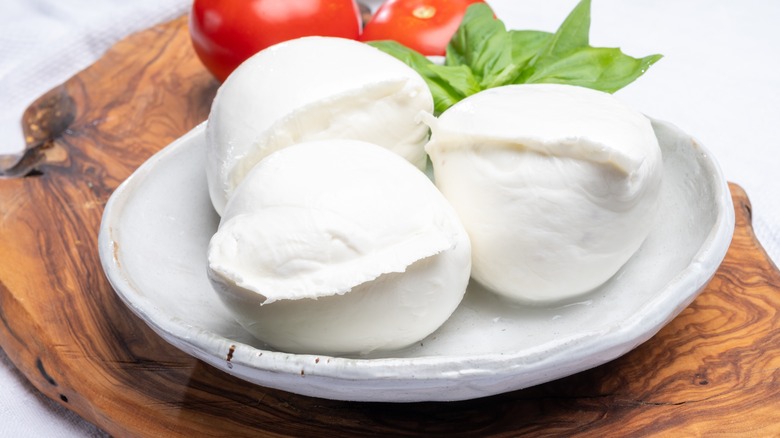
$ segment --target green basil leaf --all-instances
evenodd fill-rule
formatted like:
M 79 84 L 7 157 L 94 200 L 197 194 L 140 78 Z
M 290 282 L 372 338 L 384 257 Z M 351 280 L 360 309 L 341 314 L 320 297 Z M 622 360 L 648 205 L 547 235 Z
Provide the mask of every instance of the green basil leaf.
M 553 83 L 577 85 L 612 93 L 632 82 L 640 76 L 654 63 L 661 59 L 661 55 L 652 55 L 638 59 L 627 55 L 617 48 L 602 48 L 586 47 L 577 50 L 559 59 L 537 64 L 532 74 L 523 79 L 523 83 Z
M 512 50 L 512 54 L 513 62 L 517 65 L 520 70 L 524 69 L 529 63 L 548 43 L 553 34 L 547 32 L 526 30 L 521 31 L 515 30 L 510 31 Z
M 464 98 L 476 93 L 483 89 L 469 68 L 463 65 L 457 66 L 450 66 L 431 64 L 428 69 L 433 74 L 429 76 L 423 75 L 431 89 L 434 100 L 434 114 L 438 115 L 448 108 Z
M 450 41 L 446 50 L 445 65 L 474 65 L 473 58 L 479 55 L 477 52 L 483 49 L 485 45 L 484 41 L 503 28 L 504 33 L 505 31 L 503 24 L 495 23 L 499 20 L 494 19 L 492 10 L 485 4 L 475 4 L 468 7 L 464 15 L 462 22 Z
M 446 52 L 445 65 L 452 66 L 465 65 L 471 70 L 483 89 L 503 85 L 517 76 L 520 67 L 514 63 L 512 45 L 512 38 L 502 22 L 494 17 L 492 9 L 486 4 L 474 4 L 467 9 L 462 22 L 449 44 Z
M 439 114 L 461 99 L 484 89 L 511 84 L 532 83 L 557 83 L 583 86 L 607 92 L 614 92 L 635 80 L 660 59 L 661 55 L 653 55 L 642 58 L 633 58 L 614 48 L 594 48 L 589 45 L 591 0 L 580 0 L 555 33 L 536 31 L 507 31 L 503 23 L 494 17 L 493 11 L 485 3 L 476 3 L 468 7 L 461 24 L 447 47 L 444 65 L 435 64 L 421 54 L 398 43 L 386 41 L 368 43 L 402 60 L 416 70 L 426 81 L 434 97 L 435 113 Z
M 480 84 L 466 65 L 452 66 L 438 65 L 432 62 L 428 58 L 416 51 L 394 41 L 374 41 L 366 43 L 393 56 L 405 63 L 418 72 L 426 82 L 432 94 L 434 101 L 434 114 L 438 115 L 446 109 L 464 98 L 481 90 Z
M 555 33 L 538 54 L 537 60 L 541 60 L 548 57 L 558 58 L 577 49 L 583 48 L 589 46 L 589 34 L 591 18 L 590 16 L 591 4 L 591 0 L 581 0 L 570 13 Z

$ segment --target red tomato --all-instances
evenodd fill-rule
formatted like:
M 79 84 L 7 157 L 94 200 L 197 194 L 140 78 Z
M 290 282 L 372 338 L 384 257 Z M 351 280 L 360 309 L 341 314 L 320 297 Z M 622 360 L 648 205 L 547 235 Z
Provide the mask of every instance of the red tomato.
M 189 22 L 190 35 L 196 53 L 206 67 L 218 80 L 223 81 L 240 63 L 261 50 L 274 44 L 299 37 L 317 35 L 357 39 L 361 25 L 360 14 L 355 0 L 194 0 Z
M 376 12 L 373 17 L 366 25 L 360 38 L 361 41 L 385 40 L 394 40 L 427 56 L 444 55 L 446 47 L 460 24 L 468 6 L 474 3 L 484 3 L 484 0 L 387 0 Z

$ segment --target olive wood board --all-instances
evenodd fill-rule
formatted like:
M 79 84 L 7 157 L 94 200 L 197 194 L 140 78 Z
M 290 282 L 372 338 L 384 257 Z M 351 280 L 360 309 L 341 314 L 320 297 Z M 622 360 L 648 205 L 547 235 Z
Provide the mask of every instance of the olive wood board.
M 22 119 L 29 146 L 23 159 L 0 180 L 0 344 L 12 361 L 39 391 L 114 436 L 364 436 L 369 435 L 424 436 L 584 436 L 748 434 L 752 436 L 780 436 L 780 274 L 752 233 L 750 203 L 743 189 L 730 183 L 737 219 L 733 242 L 719 270 L 700 296 L 656 336 L 621 358 L 585 372 L 523 390 L 468 401 L 397 404 L 344 402 L 312 398 L 252 385 L 188 356 L 161 339 L 123 304 L 106 280 L 98 256 L 97 235 L 103 209 L 113 190 L 154 153 L 205 119 L 218 85 L 199 63 L 189 43 L 186 16 L 130 36 L 117 44 L 96 63 L 33 103 Z

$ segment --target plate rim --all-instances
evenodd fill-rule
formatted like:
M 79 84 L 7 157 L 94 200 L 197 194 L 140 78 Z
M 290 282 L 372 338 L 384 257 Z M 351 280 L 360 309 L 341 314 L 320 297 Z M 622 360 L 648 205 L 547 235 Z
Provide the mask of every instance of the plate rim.
M 727 251 L 733 235 L 735 218 L 730 192 L 721 168 L 706 147 L 671 123 L 650 118 L 654 128 L 669 129 L 676 135 L 691 139 L 691 146 L 698 149 L 698 161 L 706 165 L 708 178 L 718 207 L 714 223 L 689 264 L 669 281 L 654 298 L 643 304 L 635 318 L 621 320 L 598 332 L 593 331 L 547 342 L 530 349 L 506 353 L 485 353 L 467 356 L 426 356 L 418 357 L 354 358 L 307 354 L 296 354 L 262 349 L 229 339 L 208 330 L 204 338 L 188 336 L 193 327 L 164 314 L 148 297 L 130 292 L 134 287 L 130 279 L 125 276 L 117 256 L 115 235 L 111 225 L 121 217 L 125 201 L 131 196 L 133 188 L 137 186 L 168 156 L 186 148 L 192 141 L 206 134 L 204 121 L 153 155 L 116 188 L 106 204 L 101 221 L 98 240 L 99 255 L 104 272 L 115 292 L 130 309 L 167 342 L 187 353 L 242 379 L 258 384 L 297 393 L 344 400 L 398 401 L 454 400 L 480 397 L 538 384 L 603 364 L 624 354 L 652 337 L 694 300 L 715 274 Z M 509 378 L 517 375 L 518 368 L 537 378 L 527 378 L 520 384 L 507 386 L 502 390 L 479 390 L 475 388 L 460 388 L 458 394 L 447 395 L 446 391 L 426 391 L 409 393 L 410 387 L 400 385 L 399 391 L 367 396 L 354 393 L 357 385 L 370 381 L 394 381 L 408 385 L 414 382 L 427 381 L 456 384 L 485 377 Z M 562 350 L 566 351 L 568 364 L 578 364 L 544 373 L 544 363 L 557 358 Z M 316 379 L 335 380 L 346 384 L 342 390 L 323 391 Z M 295 388 L 276 380 L 281 375 L 306 378 Z M 593 347 L 597 337 L 601 346 L 597 348 L 602 354 L 594 358 Z M 231 359 L 216 356 L 213 351 L 232 353 Z M 610 337 L 623 337 L 623 342 L 603 342 Z M 263 378 L 247 375 L 249 371 L 268 375 Z M 626 346 L 625 338 L 634 341 Z M 577 349 L 570 349 L 573 342 Z

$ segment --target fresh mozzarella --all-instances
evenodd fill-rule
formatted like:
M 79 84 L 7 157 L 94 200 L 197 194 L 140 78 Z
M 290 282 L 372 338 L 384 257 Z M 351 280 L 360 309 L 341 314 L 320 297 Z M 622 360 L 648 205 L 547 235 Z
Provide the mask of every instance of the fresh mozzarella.
M 431 93 L 420 75 L 399 60 L 372 47 L 352 40 L 328 37 L 306 37 L 285 42 L 262 51 L 246 61 L 228 77 L 219 89 L 212 106 L 206 132 L 208 155 L 207 174 L 212 202 L 220 215 L 233 192 L 253 166 L 270 153 L 292 144 L 304 141 L 337 138 L 356 139 L 378 144 L 396 152 L 420 168 L 425 167 L 426 157 L 423 147 L 428 135 L 427 127 L 416 122 L 415 117 L 420 111 L 431 112 L 434 106 Z
M 249 172 L 229 202 L 208 250 L 209 276 L 217 292 L 245 328 L 256 337 L 283 351 L 323 354 L 356 354 L 401 348 L 422 339 L 441 325 L 460 303 L 468 283 L 471 259 L 469 239 L 453 209 L 423 172 L 385 148 L 357 140 L 325 140 L 295 144 L 269 155 Z
M 601 285 L 617 272 L 638 249 L 652 227 L 660 190 L 662 171 L 661 153 L 649 120 L 608 94 L 575 86 L 546 84 L 542 85 L 515 85 L 486 90 L 461 101 L 439 117 L 423 116 L 432 129 L 431 139 L 426 148 L 431 157 L 436 184 L 458 213 L 471 239 L 473 256 L 472 277 L 497 293 L 525 303 L 549 303 L 578 296 Z

